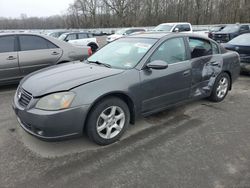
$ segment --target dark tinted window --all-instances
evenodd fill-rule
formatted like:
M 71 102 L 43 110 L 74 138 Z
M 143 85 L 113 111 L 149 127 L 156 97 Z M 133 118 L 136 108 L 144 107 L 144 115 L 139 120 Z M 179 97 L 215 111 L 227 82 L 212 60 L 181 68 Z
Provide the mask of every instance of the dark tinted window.
M 169 64 L 170 64 L 187 60 L 186 59 L 186 53 L 185 46 L 184 42 L 182 38 L 174 38 L 166 41 L 157 49 L 151 57 L 150 61 L 159 60 L 161 60 L 166 62 Z
M 5 37 L 0 37 L 0 53 L 9 52 L 11 52 L 15 51 L 14 45 L 15 41 L 15 37 L 13 36 L 3 36 Z
M 76 40 L 77 39 L 76 34 L 69 34 L 66 39 L 67 40 Z
M 177 25 L 174 30 L 177 28 L 179 29 L 179 32 L 191 31 L 190 25 L 188 24 L 183 24 L 181 25 Z
M 243 25 L 240 27 L 240 31 L 248 31 L 249 30 L 249 26 L 247 25 Z
M 37 50 L 44 49 L 54 48 L 56 46 L 52 44 L 51 44 L 46 40 L 41 37 L 35 36 L 19 36 L 21 51 Z
M 194 58 L 210 55 L 212 55 L 212 47 L 209 41 L 203 39 L 191 38 L 189 40 L 189 44 L 191 51 L 191 57 Z
M 80 33 L 79 35 L 78 33 L 78 38 L 81 39 L 88 38 L 88 35 L 85 33 Z

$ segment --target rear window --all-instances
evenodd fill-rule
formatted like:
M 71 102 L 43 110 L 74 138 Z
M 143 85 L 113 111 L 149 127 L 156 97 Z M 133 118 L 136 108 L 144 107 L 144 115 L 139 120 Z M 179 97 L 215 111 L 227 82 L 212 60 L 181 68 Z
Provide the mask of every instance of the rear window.
M 15 44 L 14 46 L 15 40 L 15 36 L 3 36 L 5 37 L 0 37 L 0 53 L 11 52 L 15 51 L 15 46 L 14 48 Z
M 241 35 L 235 38 L 228 42 L 230 44 L 235 45 L 250 46 L 250 34 L 245 34 Z
M 202 39 L 194 38 L 190 38 L 189 40 L 189 44 L 191 52 L 191 57 L 193 58 L 204 57 L 202 56 L 212 55 L 213 52 L 212 47 L 209 41 Z
M 179 30 L 179 32 L 186 32 L 184 31 L 188 32 L 186 31 L 191 31 L 191 28 L 189 24 L 180 24 L 182 25 L 178 25 L 174 28 L 176 29 L 177 27 Z

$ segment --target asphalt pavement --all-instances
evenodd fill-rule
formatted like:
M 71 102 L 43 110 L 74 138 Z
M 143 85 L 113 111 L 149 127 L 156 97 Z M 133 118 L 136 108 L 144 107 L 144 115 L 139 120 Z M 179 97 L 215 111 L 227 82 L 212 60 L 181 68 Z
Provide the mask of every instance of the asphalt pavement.
M 246 188 L 250 187 L 250 76 L 241 76 L 234 85 L 232 90 L 224 101 L 220 103 L 213 103 L 206 100 L 195 101 L 139 120 L 135 125 L 131 125 L 125 136 L 118 142 L 109 146 L 101 147 L 92 143 L 85 137 L 77 139 L 58 142 L 43 142 L 27 134 L 19 126 L 11 106 L 12 99 L 17 86 L 0 87 L 0 187 L 61 187 L 105 187 L 109 188 L 118 187 L 139 187 L 204 188 Z

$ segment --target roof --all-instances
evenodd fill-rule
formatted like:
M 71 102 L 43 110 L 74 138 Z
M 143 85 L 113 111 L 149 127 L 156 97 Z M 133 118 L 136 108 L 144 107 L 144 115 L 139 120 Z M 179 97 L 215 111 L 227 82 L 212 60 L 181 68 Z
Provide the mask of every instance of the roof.
M 184 37 L 182 36 L 196 37 L 206 39 L 210 39 L 206 37 L 196 33 L 192 33 L 178 32 L 180 33 L 172 32 L 143 32 L 145 33 L 136 34 L 127 36 L 127 37 L 132 38 L 151 38 L 160 39 L 167 36 L 177 36 Z
M 31 35 L 44 36 L 44 34 L 33 33 L 19 32 L 10 32 L 8 33 L 0 33 L 0 36 L 14 35 Z
M 152 38 L 159 39 L 165 36 L 172 34 L 171 32 L 142 32 L 144 33 L 132 34 L 126 37 L 134 38 L 132 37 L 145 38 Z
M 158 25 L 170 25 L 183 24 L 191 24 L 187 22 L 171 22 L 173 23 L 169 22 L 171 23 L 162 23 Z

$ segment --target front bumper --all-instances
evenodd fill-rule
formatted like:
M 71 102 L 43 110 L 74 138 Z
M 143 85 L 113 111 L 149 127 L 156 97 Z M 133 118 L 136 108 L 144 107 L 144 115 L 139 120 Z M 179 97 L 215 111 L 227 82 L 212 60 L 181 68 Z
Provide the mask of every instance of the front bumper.
M 20 125 L 25 131 L 34 136 L 40 139 L 47 141 L 52 141 L 63 140 L 67 138 L 77 137 L 82 135 L 83 131 L 84 124 L 87 114 L 90 105 L 86 105 L 68 109 L 64 110 L 54 111 L 46 111 L 33 108 L 29 109 L 22 108 L 19 104 L 15 96 L 12 106 L 17 116 L 18 121 Z

